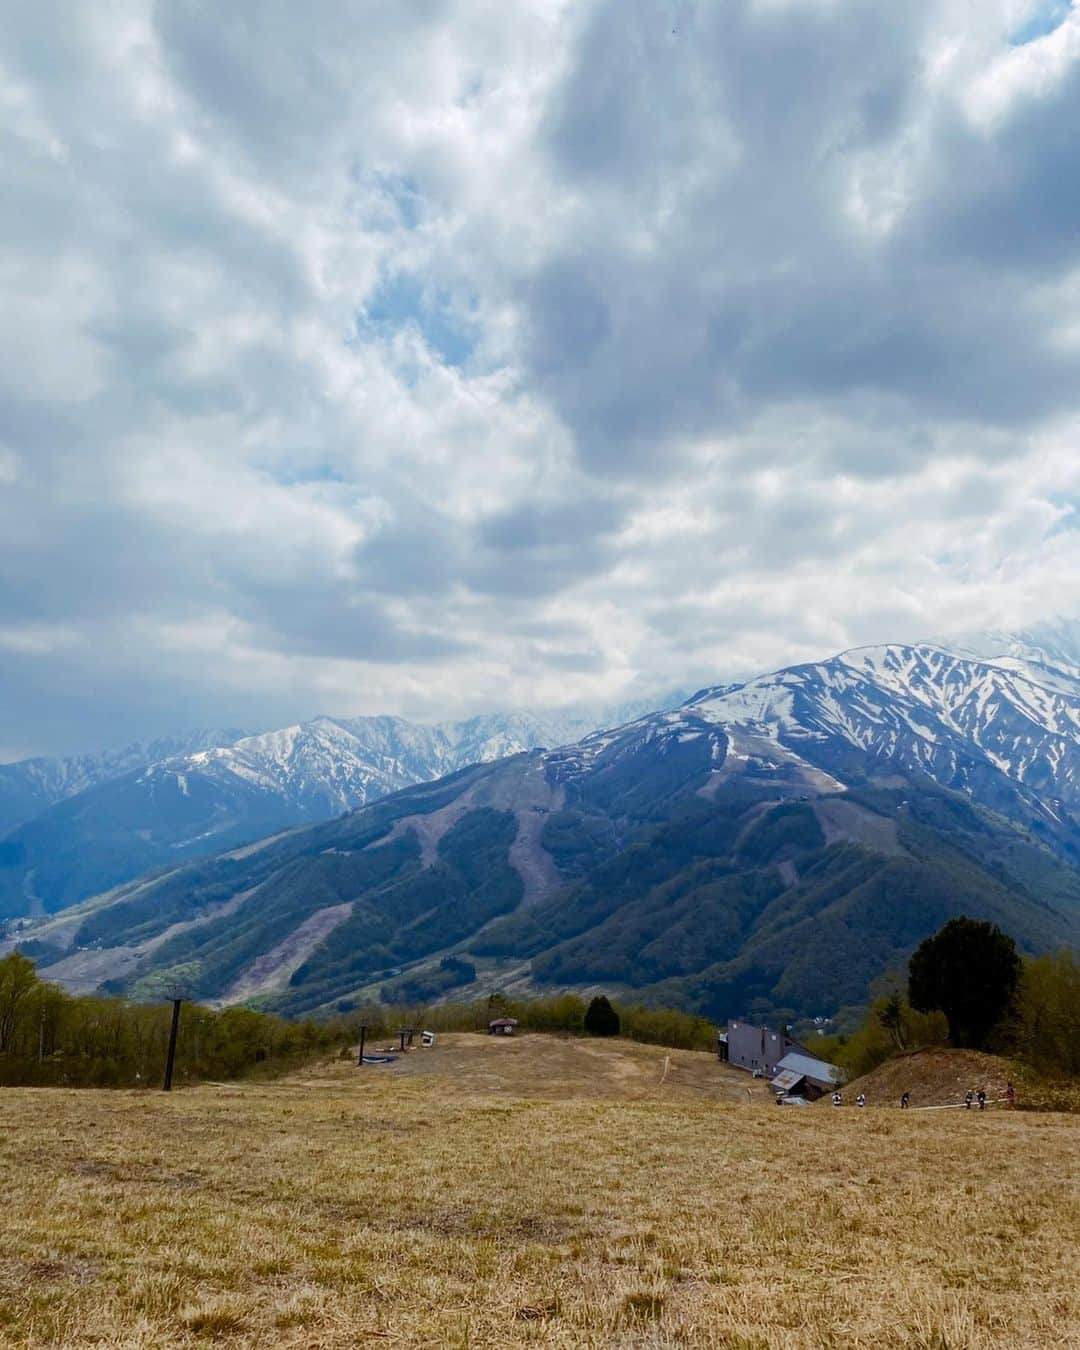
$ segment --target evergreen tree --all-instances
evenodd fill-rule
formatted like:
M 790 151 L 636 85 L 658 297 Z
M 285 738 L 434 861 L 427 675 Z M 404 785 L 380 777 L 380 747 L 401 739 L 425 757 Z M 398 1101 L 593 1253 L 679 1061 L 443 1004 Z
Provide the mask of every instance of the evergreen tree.
M 605 996 L 598 996 L 593 998 L 585 1014 L 584 1027 L 589 1034 L 599 1036 L 618 1036 L 620 1029 L 620 1020 L 618 1014 Z
M 962 916 L 947 922 L 938 933 L 922 942 L 909 961 L 909 1000 L 913 1008 L 925 1012 L 941 1009 L 947 1019 L 950 1040 L 955 1046 L 982 1048 L 995 1025 L 1011 1005 L 1018 989 L 1022 966 L 1014 941 L 994 925 Z

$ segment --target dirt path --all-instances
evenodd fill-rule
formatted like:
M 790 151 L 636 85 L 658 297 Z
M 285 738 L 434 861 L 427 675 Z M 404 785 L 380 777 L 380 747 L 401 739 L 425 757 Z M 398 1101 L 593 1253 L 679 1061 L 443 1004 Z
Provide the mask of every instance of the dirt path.
M 27 917 L 34 918 L 44 917 L 46 913 L 44 902 L 40 896 L 33 889 L 37 869 L 32 869 L 24 874 L 22 886 L 23 894 L 29 905 Z
M 821 825 L 828 845 L 841 840 L 864 845 L 886 855 L 900 855 L 906 852 L 899 843 L 895 818 L 881 816 L 853 802 L 834 798 L 813 802 L 813 809 Z

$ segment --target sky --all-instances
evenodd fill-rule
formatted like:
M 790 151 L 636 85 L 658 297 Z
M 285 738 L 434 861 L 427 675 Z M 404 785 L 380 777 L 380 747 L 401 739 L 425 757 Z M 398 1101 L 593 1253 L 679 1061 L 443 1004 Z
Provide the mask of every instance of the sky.
M 193 0 L 12 0 L 0 18 L 0 759 L 102 746 L 198 726 L 272 727 L 324 712 L 442 718 L 501 708 L 635 698 L 823 656 L 852 645 L 1076 614 L 1080 582 L 1080 8 L 1055 0 L 904 0 L 360 0 L 346 4 Z

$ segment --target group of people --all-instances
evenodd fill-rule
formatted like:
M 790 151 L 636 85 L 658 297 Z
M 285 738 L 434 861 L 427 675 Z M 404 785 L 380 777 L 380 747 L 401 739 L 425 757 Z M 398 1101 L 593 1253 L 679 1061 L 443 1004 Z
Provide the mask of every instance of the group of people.
M 976 1091 L 970 1089 L 965 1093 L 964 1104 L 965 1108 L 970 1110 L 975 1102 L 979 1109 L 984 1110 L 987 1103 L 987 1095 L 984 1088 L 980 1088 Z M 1015 1089 L 1011 1081 L 1006 1084 L 1004 1099 L 1007 1106 L 1011 1108 L 1015 1104 L 1016 1096 Z
M 985 1109 L 988 1098 L 984 1087 L 977 1090 L 969 1089 L 965 1095 L 964 1106 L 969 1110 L 976 1102 L 979 1110 Z M 1015 1105 L 1016 1095 L 1013 1083 L 1007 1082 L 1004 1099 L 1008 1107 Z M 900 1097 L 900 1109 L 909 1109 L 911 1098 L 909 1090 L 905 1090 Z M 843 1094 L 838 1088 L 833 1092 L 831 1100 L 834 1107 L 843 1106 Z M 855 1105 L 860 1108 L 865 1107 L 867 1103 L 866 1094 L 861 1092 L 855 1097 Z

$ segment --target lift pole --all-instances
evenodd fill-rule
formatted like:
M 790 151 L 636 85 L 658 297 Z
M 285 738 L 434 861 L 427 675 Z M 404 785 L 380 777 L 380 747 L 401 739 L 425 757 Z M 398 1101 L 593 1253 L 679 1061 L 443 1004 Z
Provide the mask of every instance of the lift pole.
M 163 1091 L 168 1092 L 172 1090 L 173 1073 L 178 1034 L 181 1004 L 183 1000 L 179 998 L 172 999 L 173 1007 L 163 1086 Z

